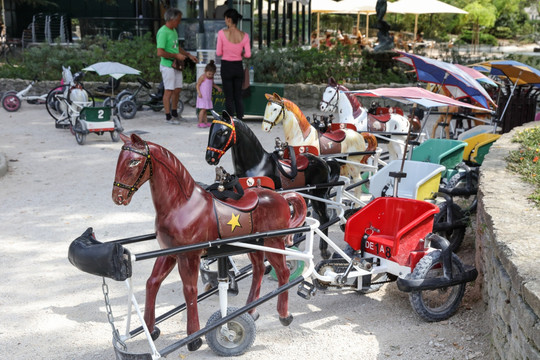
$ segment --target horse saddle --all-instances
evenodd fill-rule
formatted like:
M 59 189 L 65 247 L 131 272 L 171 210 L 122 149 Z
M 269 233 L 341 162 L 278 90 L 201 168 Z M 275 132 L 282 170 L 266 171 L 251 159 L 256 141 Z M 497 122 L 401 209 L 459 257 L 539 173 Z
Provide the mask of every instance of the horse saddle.
M 335 131 L 330 131 L 323 133 L 319 133 L 319 141 L 320 149 L 322 154 L 332 154 L 341 153 L 341 143 L 346 138 L 346 134 L 342 129 Z
M 350 129 L 356 131 L 357 131 L 357 129 L 355 125 L 350 123 L 332 123 L 330 127 L 330 131 L 334 132 L 338 130 L 346 129 Z
M 251 234 L 253 230 L 252 213 L 258 204 L 259 198 L 256 192 L 248 189 L 239 200 L 228 199 L 223 201 L 213 198 L 214 207 L 214 211 L 216 215 L 219 237 L 222 238 Z
M 367 131 L 371 132 L 375 131 L 376 132 L 382 132 L 386 130 L 386 124 L 390 119 L 392 114 L 388 113 L 379 115 L 375 115 L 368 113 L 368 124 Z
M 376 110 L 376 115 L 391 114 L 395 113 L 403 116 L 404 114 L 403 110 L 401 108 L 397 107 L 378 107 Z
M 287 159 L 283 160 L 279 160 L 281 168 L 280 171 L 278 171 L 281 182 L 281 189 L 287 189 L 305 186 L 305 170 L 309 164 L 309 160 L 303 155 L 296 156 L 297 164 L 297 171 L 296 176 L 292 177 L 293 169 L 292 171 L 291 161 Z M 285 172 L 288 176 L 282 173 Z
M 248 177 L 238 178 L 239 182 L 244 190 L 249 188 L 258 187 L 269 188 L 267 189 L 275 190 L 275 186 L 274 182 L 270 177 L 264 176 L 256 176 L 252 177 Z

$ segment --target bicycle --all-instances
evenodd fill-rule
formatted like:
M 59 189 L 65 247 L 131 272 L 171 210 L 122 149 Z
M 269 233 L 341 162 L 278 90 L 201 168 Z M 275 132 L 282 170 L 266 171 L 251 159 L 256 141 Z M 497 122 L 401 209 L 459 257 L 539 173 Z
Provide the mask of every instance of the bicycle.
M 35 83 L 39 81 L 36 77 L 26 88 L 18 92 L 12 90 L 5 92 L 1 99 L 1 103 L 4 109 L 9 112 L 13 112 L 18 111 L 21 106 L 22 101 L 26 100 L 30 104 L 45 104 L 48 94 L 38 95 L 26 95 L 32 88 Z
M 95 107 L 95 100 L 91 93 L 85 89 L 81 81 L 85 73 L 80 71 L 72 75 L 70 68 L 63 67 L 63 80 L 64 84 L 59 87 L 53 89 L 48 93 L 45 104 L 48 112 L 55 120 L 55 126 L 58 128 L 72 128 L 75 121 L 84 107 Z
M 116 98 L 117 107 L 121 117 L 125 119 L 132 119 L 136 114 L 138 110 L 142 110 L 144 106 L 148 106 L 152 110 L 156 112 L 163 110 L 163 101 L 162 101 L 164 89 L 162 83 L 158 86 L 157 93 L 150 93 L 152 86 L 145 80 L 139 77 L 137 81 L 141 84 L 134 93 L 128 90 L 121 91 Z M 183 103 L 179 98 L 177 110 L 179 115 L 183 112 L 184 108 Z
M 4 60 L 2 61 L 13 67 L 19 65 L 23 62 L 22 48 L 18 46 L 18 42 L 14 40 L 8 41 L 5 35 L 0 36 L 0 58 Z

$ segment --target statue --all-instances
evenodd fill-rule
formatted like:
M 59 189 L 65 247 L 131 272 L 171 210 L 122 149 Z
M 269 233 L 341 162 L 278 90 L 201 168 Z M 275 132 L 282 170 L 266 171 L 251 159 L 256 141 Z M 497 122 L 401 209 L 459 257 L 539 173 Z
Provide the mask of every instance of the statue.
M 384 19 L 387 9 L 387 0 L 377 0 L 376 6 L 377 24 L 376 26 L 379 30 L 377 34 L 378 38 L 378 45 L 374 49 L 374 51 L 384 51 L 393 49 L 394 45 L 393 37 L 389 33 L 390 27 L 388 23 Z

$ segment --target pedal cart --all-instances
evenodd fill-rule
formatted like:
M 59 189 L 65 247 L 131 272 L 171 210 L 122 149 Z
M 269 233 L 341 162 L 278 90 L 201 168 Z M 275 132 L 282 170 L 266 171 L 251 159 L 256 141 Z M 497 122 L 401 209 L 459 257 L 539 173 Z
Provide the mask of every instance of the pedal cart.
M 78 144 L 83 146 L 86 142 L 86 138 L 88 134 L 93 133 L 98 135 L 102 135 L 109 132 L 113 142 L 119 142 L 119 133 L 123 131 L 120 119 L 117 114 L 113 114 L 116 109 L 109 107 L 84 107 L 80 112 L 71 128 L 72 133 L 73 133 Z
M 457 311 L 465 291 L 465 283 L 475 280 L 478 272 L 473 268 L 466 268 L 457 256 L 452 252 L 446 239 L 431 233 L 434 215 L 438 212 L 437 206 L 428 202 L 411 199 L 383 197 L 374 200 L 351 217 L 346 224 L 345 240 L 355 251 L 351 257 L 320 230 L 318 220 L 306 218 L 306 226 L 211 241 L 199 244 L 133 254 L 124 245 L 155 239 L 155 234 L 144 235 L 102 243 L 96 240 L 91 227 L 72 243 L 69 250 L 69 260 L 80 270 L 103 277 L 103 289 L 108 318 L 113 330 L 113 344 L 117 359 L 156 359 L 165 356 L 205 335 L 210 348 L 220 356 L 240 355 L 249 349 L 255 340 L 256 327 L 253 319 L 247 311 L 298 285 L 298 295 L 308 300 L 320 289 L 355 289 L 359 291 L 370 287 L 378 279 L 385 278 L 384 282 L 396 280 L 399 289 L 409 294 L 411 304 L 415 312 L 426 321 L 439 321 L 449 318 Z M 142 313 L 133 291 L 133 282 L 136 275 L 137 262 L 161 256 L 190 251 L 206 247 L 209 256 L 218 258 L 219 285 L 199 295 L 196 301 L 200 302 L 219 292 L 220 309 L 209 318 L 206 327 L 159 350 L 145 324 Z M 289 259 L 296 259 L 306 264 L 303 274 L 255 301 L 239 309 L 227 308 L 227 294 L 229 286 L 229 275 L 225 261 L 227 256 L 254 250 L 286 254 Z M 126 283 L 128 290 L 128 307 L 123 316 L 126 326 L 124 333 L 116 327 L 105 277 Z M 280 250 L 262 245 L 262 238 L 295 233 L 306 233 L 305 250 L 290 249 Z M 342 257 L 314 263 L 313 248 L 315 233 L 319 236 Z M 150 352 L 137 354 L 129 351 L 130 340 L 143 333 L 146 337 Z M 160 323 L 185 310 L 186 305 L 182 304 L 156 318 L 156 323 Z M 251 270 L 247 267 L 240 270 L 233 281 L 239 281 L 249 276 Z M 142 325 L 132 329 L 132 312 Z

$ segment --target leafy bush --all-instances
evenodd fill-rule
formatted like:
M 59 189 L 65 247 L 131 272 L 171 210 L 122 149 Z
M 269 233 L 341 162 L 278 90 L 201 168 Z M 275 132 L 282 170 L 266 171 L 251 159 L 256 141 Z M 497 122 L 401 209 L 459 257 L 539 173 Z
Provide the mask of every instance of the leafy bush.
M 540 207 L 540 127 L 529 128 L 519 132 L 516 135 L 512 140 L 514 142 L 521 143 L 521 149 L 510 153 L 506 160 L 508 163 L 507 167 L 512 171 L 520 174 L 523 179 L 533 185 L 532 194 L 528 197 L 537 205 L 535 206 Z
M 338 82 L 361 83 L 373 82 L 378 83 L 391 82 L 404 83 L 408 81 L 407 76 L 395 66 L 395 62 L 390 58 L 396 54 L 376 53 L 366 51 L 360 52 L 357 47 L 338 45 L 329 49 L 325 47 L 305 50 L 300 47 L 292 45 L 285 48 L 275 45 L 269 48 L 265 48 L 253 53 L 252 58 L 248 60 L 248 64 L 254 68 L 256 82 L 283 83 L 326 83 L 330 76 L 334 77 Z
M 509 39 L 513 38 L 514 34 L 511 28 L 504 26 L 497 26 L 493 31 L 493 35 L 498 38 L 505 39 Z
M 498 42 L 497 38 L 490 34 L 484 33 L 481 32 L 479 42 L 480 40 L 480 44 L 484 44 L 488 45 L 497 46 Z M 459 43 L 472 44 L 473 32 L 469 30 L 464 30 L 458 39 L 462 42 Z

